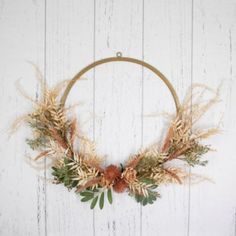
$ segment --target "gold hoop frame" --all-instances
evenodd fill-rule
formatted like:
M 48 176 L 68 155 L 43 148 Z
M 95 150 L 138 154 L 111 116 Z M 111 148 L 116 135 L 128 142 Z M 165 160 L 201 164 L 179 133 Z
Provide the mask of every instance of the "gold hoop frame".
M 189 97 L 181 104 L 174 88 L 167 78 L 157 69 L 153 66 L 143 61 L 134 58 L 126 57 L 122 57 L 122 53 L 118 52 L 115 57 L 110 57 L 96 61 L 85 67 L 70 80 L 66 86 L 63 95 L 57 85 L 51 89 L 42 83 L 42 89 L 43 95 L 39 100 L 34 103 L 34 110 L 26 116 L 25 121 L 32 130 L 33 137 L 25 140 L 32 150 L 38 150 L 40 153 L 33 159 L 36 160 L 47 157 L 52 160 L 51 166 L 55 184 L 62 184 L 70 190 L 75 188 L 75 192 L 80 194 L 82 203 L 90 201 L 90 208 L 93 210 L 98 201 L 101 210 L 104 205 L 104 199 L 106 195 L 109 203 L 112 204 L 112 192 L 122 193 L 125 192 L 143 206 L 154 203 L 160 195 L 157 189 L 161 184 L 173 183 L 177 183 L 181 184 L 190 179 L 190 173 L 180 166 L 165 165 L 165 163 L 173 161 L 177 159 L 186 163 L 192 167 L 199 165 L 205 166 L 207 161 L 200 158 L 205 154 L 212 149 L 207 145 L 201 144 L 201 140 L 217 133 L 219 128 L 215 127 L 207 129 L 191 128 L 195 124 L 213 103 L 218 102 L 217 93 L 208 101 L 203 103 L 198 99 L 203 96 L 204 91 L 214 91 L 204 86 L 203 92 L 197 94 L 193 93 L 196 97 L 189 99 Z M 176 111 L 176 115 L 172 117 L 168 126 L 167 132 L 162 142 L 155 142 L 152 145 L 137 152 L 129 155 L 129 160 L 119 166 L 111 164 L 107 166 L 102 161 L 103 157 L 96 153 L 95 143 L 85 136 L 78 133 L 76 117 L 72 116 L 67 117 L 67 109 L 64 109 L 65 103 L 71 89 L 77 80 L 85 73 L 96 66 L 110 62 L 128 62 L 140 65 L 149 69 L 165 83 L 169 90 L 175 103 Z M 76 141 L 80 148 L 75 147 Z
M 174 100 L 175 105 L 176 109 L 176 113 L 178 114 L 180 110 L 180 104 L 178 96 L 173 86 L 167 78 L 157 69 L 153 66 L 145 62 L 135 58 L 127 57 L 123 57 L 121 52 L 117 52 L 116 57 L 110 57 L 99 60 L 92 63 L 85 67 L 79 72 L 74 76 L 68 84 L 64 92 L 60 101 L 62 107 L 64 107 L 65 103 L 70 91 L 77 80 L 79 80 L 85 73 L 91 69 L 95 68 L 96 66 L 111 62 L 128 62 L 140 65 L 149 69 L 150 70 L 160 78 L 165 84 L 168 88 Z

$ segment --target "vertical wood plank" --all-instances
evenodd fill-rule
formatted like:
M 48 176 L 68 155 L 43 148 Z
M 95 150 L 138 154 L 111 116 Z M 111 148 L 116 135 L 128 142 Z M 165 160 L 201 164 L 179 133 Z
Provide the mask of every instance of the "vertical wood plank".
M 161 1 L 145 0 L 144 11 L 144 60 L 156 66 L 171 81 L 179 96 L 182 101 L 187 90 L 191 84 L 191 15 L 191 1 Z M 187 235 L 188 219 L 188 203 L 189 199 L 188 194 L 189 189 L 187 185 L 171 185 L 169 186 L 160 186 L 159 188 L 162 198 L 157 200 L 155 204 L 143 207 L 142 212 L 142 235 L 161 235 L 165 236 L 170 235 Z M 161 80 L 148 71 L 144 69 L 144 91 L 143 98 L 144 108 L 143 131 L 143 142 L 145 147 L 155 142 L 161 141 L 164 137 L 169 120 L 163 117 L 163 112 L 168 112 L 172 114 L 175 110 L 174 102 L 167 88 Z
M 93 48 L 94 8 L 93 1 L 88 1 L 84 0 L 78 1 L 76 0 L 72 1 L 55 0 L 47 2 L 47 31 L 46 44 L 47 48 L 46 65 L 46 76 L 48 84 L 53 85 L 66 79 L 71 79 L 76 73 L 93 60 Z M 48 235 L 93 235 L 93 213 L 86 204 L 81 204 L 79 196 L 72 192 L 70 192 L 63 186 L 48 184 L 47 189 L 47 213 Z M 79 102 L 81 105 L 75 111 L 80 126 L 87 120 L 86 126 L 81 127 L 83 131 L 92 138 L 93 123 L 91 117 L 93 110 L 93 82 L 90 78 L 79 81 L 73 89 L 68 98 L 67 105 Z
M 35 99 L 35 95 L 38 87 L 34 71 L 27 61 L 32 61 L 42 69 L 44 64 L 44 1 L 6 1 L 0 0 L 0 63 L 1 67 L 0 72 L 1 88 L 0 92 L 1 96 L 0 104 L 1 110 L 0 126 L 1 132 L 0 138 L 1 140 L 0 177 L 0 187 L 1 191 L 0 200 L 0 235 L 45 235 L 45 202 L 44 181 L 39 177 L 37 172 L 30 167 L 26 162 L 26 156 L 34 154 L 26 147 L 25 142 L 26 135 L 30 135 L 28 129 L 23 128 L 16 134 L 9 139 L 8 134 L 11 122 L 18 116 L 29 110 L 32 104 L 26 100 L 16 92 L 15 81 L 21 79 L 22 85 L 32 98 Z
M 236 84 L 235 86 L 236 44 L 236 34 L 235 27 L 236 17 L 235 15 L 236 5 L 235 1 L 230 0 L 224 1 L 219 0 L 215 1 L 194 1 L 193 48 L 193 81 L 205 83 L 209 86 L 215 88 L 222 82 L 220 96 L 222 100 L 209 114 L 203 122 L 207 124 L 214 122 L 216 123 L 223 117 L 221 126 L 223 133 L 218 137 L 212 138 L 212 146 L 218 150 L 207 155 L 210 162 L 206 168 L 201 168 L 193 170 L 211 178 L 214 184 L 206 181 L 200 184 L 191 187 L 190 203 L 190 230 L 189 235 L 200 235 L 204 236 L 209 235 L 213 235 L 220 236 L 224 235 L 235 236 L 235 221 L 236 191 L 234 187 L 236 184 L 236 177 L 235 170 L 236 166 L 234 146 L 234 138 L 236 130 L 235 121 L 236 116 L 234 102 L 236 98 L 235 95 Z
M 142 78 L 141 67 L 127 63 L 116 62 L 104 65 L 95 69 L 95 137 L 98 147 L 99 153 L 106 155 L 105 160 L 106 165 L 113 164 L 118 165 L 125 162 L 130 154 L 134 153 L 141 147 L 141 114 L 142 98 L 141 94 Z M 96 21 L 95 30 L 96 34 L 95 47 L 95 58 L 100 59 L 106 57 L 115 56 L 117 51 L 121 51 L 124 56 L 136 57 L 141 59 L 142 55 L 142 1 L 134 1 L 130 0 L 115 1 L 96 1 Z M 140 235 L 140 206 L 131 198 L 126 194 L 113 194 L 114 203 L 111 205 L 106 201 L 104 210 L 95 209 L 95 235 Z

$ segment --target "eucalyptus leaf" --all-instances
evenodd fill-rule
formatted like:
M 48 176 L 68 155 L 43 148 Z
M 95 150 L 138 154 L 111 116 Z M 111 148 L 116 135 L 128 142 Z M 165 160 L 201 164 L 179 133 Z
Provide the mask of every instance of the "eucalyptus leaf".
M 98 200 L 98 196 L 96 196 L 92 201 L 90 207 L 90 209 L 94 209 L 94 208 L 96 205 Z
M 99 203 L 100 210 L 101 209 L 103 209 L 104 203 L 104 192 L 102 192 L 100 196 Z
M 107 193 L 107 197 L 110 204 L 112 204 L 113 199 L 112 198 L 112 193 L 111 189 L 108 189 Z
M 94 193 L 93 192 L 83 191 L 85 192 L 81 192 L 80 195 L 86 197 L 92 197 L 93 198 L 94 197 Z
M 81 202 L 86 202 L 94 198 L 92 197 L 94 196 L 85 196 L 87 197 L 83 197 L 81 200 Z

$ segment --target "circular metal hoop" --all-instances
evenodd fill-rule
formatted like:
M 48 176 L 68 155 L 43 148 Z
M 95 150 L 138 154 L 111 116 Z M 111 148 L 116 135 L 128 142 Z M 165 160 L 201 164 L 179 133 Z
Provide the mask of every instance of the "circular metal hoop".
M 64 106 L 69 93 L 71 89 L 77 80 L 79 80 L 82 76 L 84 74 L 91 69 L 99 65 L 111 62 L 128 62 L 140 65 L 147 68 L 153 72 L 155 74 L 163 81 L 170 91 L 175 103 L 176 110 L 177 114 L 180 110 L 180 104 L 179 99 L 176 92 L 174 88 L 168 79 L 157 69 L 153 66 L 143 61 L 134 58 L 126 57 L 122 57 L 122 56 L 121 52 L 117 52 L 117 57 L 111 57 L 99 60 L 85 67 L 79 72 L 74 76 L 68 84 L 63 94 L 60 102 L 62 107 L 63 106 Z

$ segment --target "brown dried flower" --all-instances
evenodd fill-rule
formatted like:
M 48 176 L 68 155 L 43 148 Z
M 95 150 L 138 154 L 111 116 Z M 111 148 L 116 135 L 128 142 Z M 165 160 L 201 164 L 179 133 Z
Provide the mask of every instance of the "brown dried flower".
M 105 180 L 111 183 L 113 182 L 121 176 L 121 173 L 118 167 L 114 165 L 110 165 L 107 167 L 106 168 L 104 172 L 104 176 Z
M 119 179 L 113 186 L 113 190 L 118 193 L 121 193 L 125 191 L 125 190 L 128 186 L 127 182 L 123 179 Z

